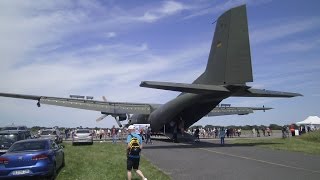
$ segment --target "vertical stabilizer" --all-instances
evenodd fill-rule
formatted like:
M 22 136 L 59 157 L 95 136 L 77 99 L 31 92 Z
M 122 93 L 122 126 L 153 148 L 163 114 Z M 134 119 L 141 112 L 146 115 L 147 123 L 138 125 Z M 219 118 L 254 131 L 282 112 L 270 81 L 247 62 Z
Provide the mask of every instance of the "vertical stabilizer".
M 214 36 L 212 43 L 207 65 L 205 72 L 193 83 L 200 84 L 224 85 L 235 84 L 244 84 L 247 82 L 253 82 L 252 72 L 251 59 L 249 39 L 246 6 L 242 5 L 231 9 L 226 12 L 219 17 L 217 21 Z

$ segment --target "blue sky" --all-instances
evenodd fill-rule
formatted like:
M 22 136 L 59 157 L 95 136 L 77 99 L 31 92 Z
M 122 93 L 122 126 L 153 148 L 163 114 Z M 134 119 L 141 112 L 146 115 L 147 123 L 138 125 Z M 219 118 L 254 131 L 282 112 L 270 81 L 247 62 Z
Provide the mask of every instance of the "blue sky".
M 287 99 L 267 98 L 230 98 L 223 101 L 234 106 L 266 106 L 276 108 L 266 112 L 259 112 L 246 116 L 229 116 L 204 118 L 195 124 L 230 125 L 262 124 L 267 125 L 271 123 L 286 124 L 303 120 L 311 115 L 320 116 L 318 105 L 320 98 L 320 62 L 319 58 L 320 32 L 320 13 L 317 9 L 320 5 L 319 1 L 280 0 L 240 0 L 214 1 L 210 0 L 192 1 L 75 1 L 68 0 L 54 1 L 42 0 L 38 1 L 0 1 L 0 39 L 0 92 L 7 92 L 48 96 L 67 97 L 71 94 L 89 95 L 101 100 L 103 95 L 110 101 L 156 103 L 165 103 L 179 94 L 179 93 L 138 87 L 141 81 L 148 80 L 190 83 L 204 71 L 206 65 L 215 25 L 211 24 L 225 11 L 232 7 L 246 3 L 248 16 L 254 82 L 248 85 L 258 88 L 302 93 L 303 97 Z M 116 123 L 111 117 L 96 124 L 95 119 L 101 115 L 96 112 L 44 105 L 38 109 L 34 101 L 0 98 L 0 111 L 1 125 L 8 125 L 12 123 L 30 126 L 61 126 L 74 127 L 78 126 L 101 127 L 110 127 Z

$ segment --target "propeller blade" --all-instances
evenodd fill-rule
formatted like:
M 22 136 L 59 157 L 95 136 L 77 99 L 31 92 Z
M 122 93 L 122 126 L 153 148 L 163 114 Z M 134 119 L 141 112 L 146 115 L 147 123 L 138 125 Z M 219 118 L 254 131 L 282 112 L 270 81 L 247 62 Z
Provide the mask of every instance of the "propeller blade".
M 119 117 L 117 116 L 116 115 L 115 119 L 119 127 L 121 128 L 122 126 L 121 122 L 119 121 Z
M 108 116 L 108 115 L 105 114 L 100 117 L 96 119 L 96 122 L 98 122 L 102 120 Z
M 102 96 L 102 98 L 106 103 L 107 101 L 107 100 L 105 96 Z

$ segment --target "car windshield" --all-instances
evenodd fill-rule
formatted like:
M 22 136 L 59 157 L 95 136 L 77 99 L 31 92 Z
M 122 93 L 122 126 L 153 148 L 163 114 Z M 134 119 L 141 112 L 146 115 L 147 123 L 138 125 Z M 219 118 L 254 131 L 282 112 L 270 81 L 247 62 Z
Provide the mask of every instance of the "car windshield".
M 0 134 L 0 142 L 5 143 L 12 143 L 16 141 L 17 141 L 18 137 L 17 138 L 17 134 Z
M 8 152 L 12 152 L 27 151 L 35 151 L 48 149 L 46 147 L 46 141 L 32 141 L 30 142 L 21 142 L 13 144 L 9 150 L 8 151 Z
M 90 133 L 90 131 L 88 130 L 77 130 L 76 134 L 77 133 Z
M 18 128 L 16 127 L 4 127 L 3 130 L 18 130 Z
M 56 132 L 54 131 L 48 130 L 44 130 L 46 131 L 42 131 L 41 134 L 42 135 L 56 135 Z

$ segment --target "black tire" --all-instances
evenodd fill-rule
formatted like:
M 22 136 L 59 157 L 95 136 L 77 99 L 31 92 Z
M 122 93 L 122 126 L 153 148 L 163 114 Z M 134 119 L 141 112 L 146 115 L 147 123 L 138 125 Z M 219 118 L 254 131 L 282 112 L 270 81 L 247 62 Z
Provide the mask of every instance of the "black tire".
M 65 155 L 63 153 L 63 160 L 60 168 L 63 168 L 65 165 Z
M 47 178 L 50 180 L 55 180 L 55 179 L 57 175 L 56 163 L 54 163 L 53 168 L 53 169 L 50 176 Z

